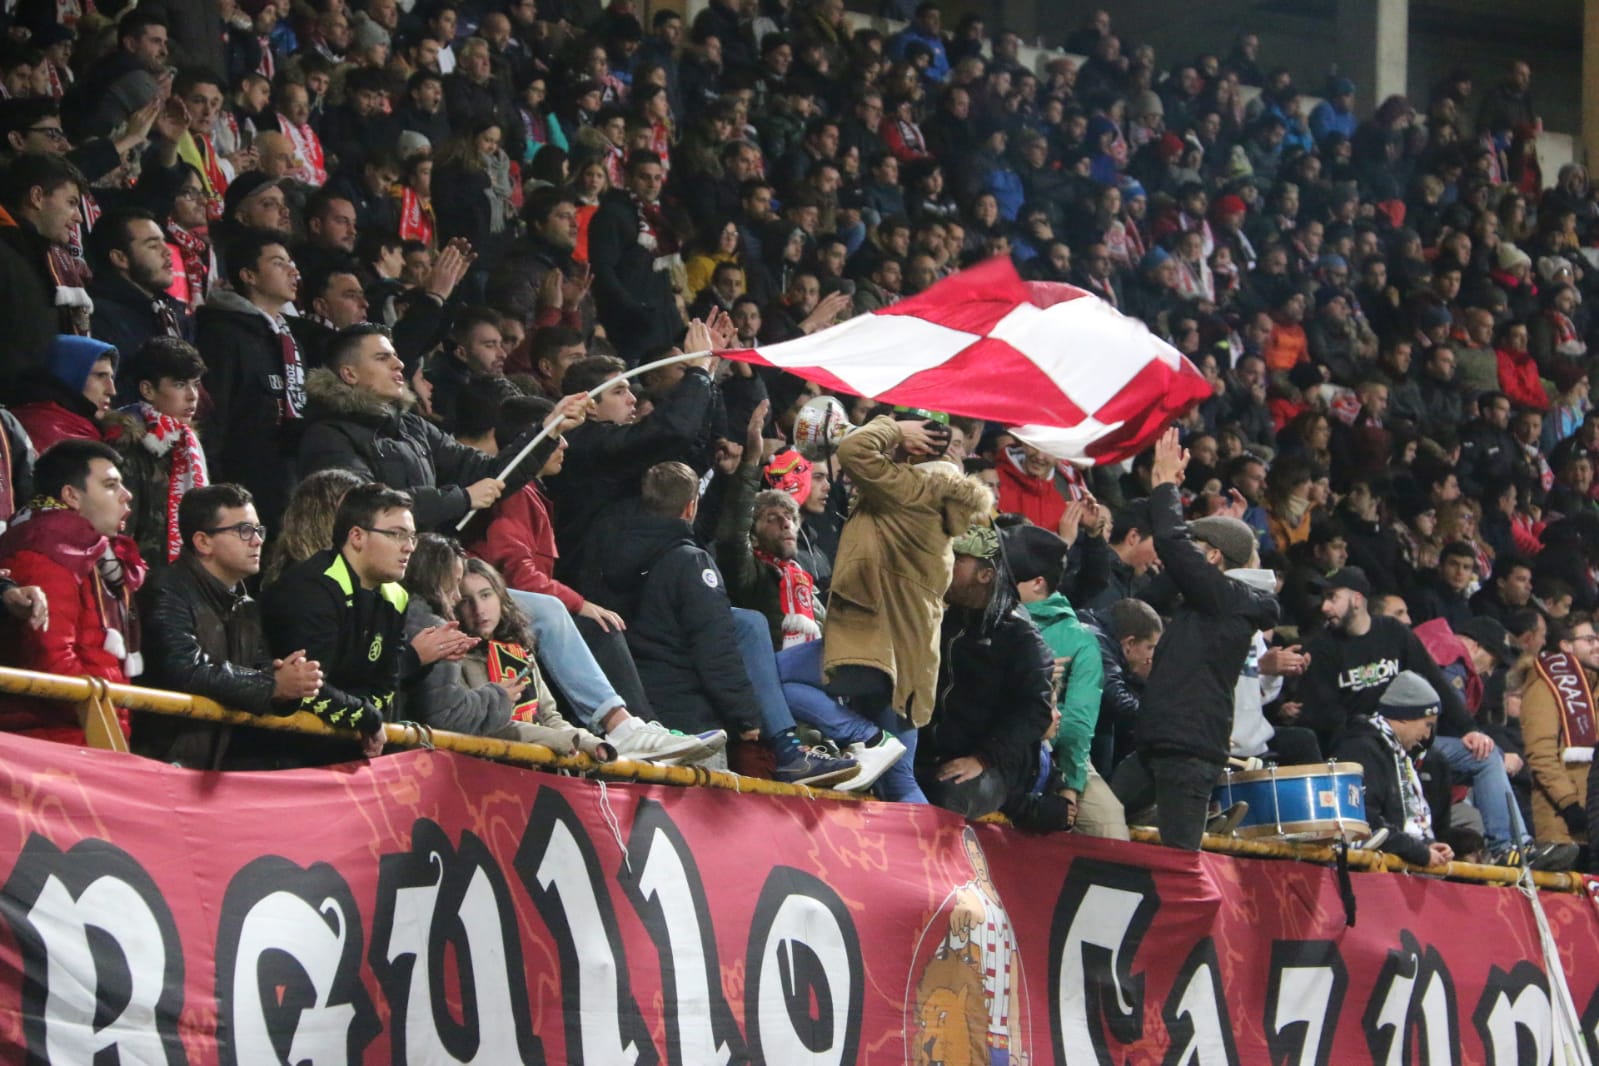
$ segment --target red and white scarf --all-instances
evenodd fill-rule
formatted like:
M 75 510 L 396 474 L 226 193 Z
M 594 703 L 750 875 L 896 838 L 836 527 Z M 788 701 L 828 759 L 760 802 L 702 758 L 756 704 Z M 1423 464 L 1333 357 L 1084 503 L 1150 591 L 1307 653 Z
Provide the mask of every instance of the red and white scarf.
M 784 649 L 820 639 L 822 632 L 815 619 L 815 579 L 793 560 L 784 560 L 757 548 L 752 551 L 756 560 L 778 571 L 780 579 L 779 590 L 779 604 L 783 614 L 782 629 Z
M 187 280 L 190 306 L 194 308 L 204 302 L 209 286 L 209 246 L 205 239 L 184 229 L 176 224 L 169 222 L 165 232 L 179 252 Z
M 277 117 L 281 131 L 290 139 L 301 162 L 291 173 L 294 178 L 302 183 L 319 187 L 327 183 L 327 174 L 323 149 L 318 136 L 309 124 L 296 124 L 280 113 Z
M 1591 763 L 1594 759 L 1594 747 L 1599 738 L 1592 687 L 1583 665 L 1573 657 L 1564 653 L 1538 655 L 1536 664 L 1539 675 L 1549 686 L 1560 710 L 1559 733 L 1563 760 L 1568 763 Z
M 209 481 L 203 452 L 196 435 L 190 427 L 173 417 L 163 414 L 147 403 L 141 402 L 135 405 L 137 414 L 143 419 L 146 431 L 141 443 L 145 449 L 158 458 L 171 455 L 166 512 L 166 558 L 169 563 L 176 561 L 183 545 L 178 519 L 179 505 L 183 495 L 192 489 L 205 486 Z
M 435 228 L 434 214 L 430 200 L 425 200 L 413 189 L 408 186 L 396 186 L 399 203 L 399 235 L 402 240 L 417 240 L 431 248 L 434 240 Z

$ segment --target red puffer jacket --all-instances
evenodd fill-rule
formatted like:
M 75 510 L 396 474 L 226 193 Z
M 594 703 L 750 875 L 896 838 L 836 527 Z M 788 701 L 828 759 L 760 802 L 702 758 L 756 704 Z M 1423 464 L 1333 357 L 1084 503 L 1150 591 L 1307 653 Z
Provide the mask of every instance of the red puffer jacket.
M 123 589 L 114 591 L 102 578 L 96 566 L 108 543 L 81 515 L 71 510 L 40 511 L 0 535 L 0 567 L 9 568 L 19 584 L 39 586 L 49 599 L 49 627 L 42 632 L 7 617 L 0 643 L 0 660 L 11 666 L 76 677 L 98 677 L 114 683 L 125 683 L 127 651 L 137 644 L 125 630 L 132 626 L 129 602 L 144 578 L 145 567 L 131 539 L 118 536 L 112 544 L 123 569 Z M 74 704 L 9 696 L 0 699 L 0 729 L 68 743 L 84 744 L 84 732 Z M 117 708 L 118 721 L 126 737 L 129 733 L 128 710 Z

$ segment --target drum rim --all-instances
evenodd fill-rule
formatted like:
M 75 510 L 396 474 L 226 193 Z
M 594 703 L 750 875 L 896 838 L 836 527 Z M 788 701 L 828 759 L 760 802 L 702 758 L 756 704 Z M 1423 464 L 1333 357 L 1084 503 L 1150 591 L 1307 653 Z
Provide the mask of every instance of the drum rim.
M 1249 826 L 1241 826 L 1234 830 L 1233 835 L 1241 839 L 1264 840 L 1283 840 L 1296 835 L 1311 833 L 1327 834 L 1321 837 L 1321 842 L 1334 842 L 1342 836 L 1352 840 L 1362 840 L 1371 837 L 1370 824 L 1363 820 L 1346 818 L 1342 819 L 1317 819 L 1278 823 L 1273 822 Z
M 1226 770 L 1226 780 L 1236 785 L 1266 781 L 1315 777 L 1328 777 L 1351 774 L 1363 777 L 1362 764 L 1350 762 L 1338 762 L 1296 765 L 1255 770 Z

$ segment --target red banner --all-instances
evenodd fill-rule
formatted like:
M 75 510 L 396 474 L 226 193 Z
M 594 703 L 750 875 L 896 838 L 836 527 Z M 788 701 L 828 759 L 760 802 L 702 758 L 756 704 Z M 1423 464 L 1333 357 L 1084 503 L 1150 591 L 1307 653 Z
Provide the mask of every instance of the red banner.
M 1521 892 L 1394 875 L 1354 874 L 1357 924 L 1347 927 L 1335 872 L 1309 865 L 1188 855 L 1153 847 L 971 826 L 932 808 L 773 798 L 698 789 L 598 785 L 423 751 L 384 757 L 369 765 L 273 774 L 200 774 L 126 756 L 0 737 L 0 1044 L 6 1061 L 169 1063 L 723 1064 L 933 1064 L 1549 1063 L 1558 1039 L 1559 998 L 1547 977 L 1533 905 Z M 1599 913 L 1587 898 L 1541 894 L 1589 1052 L 1599 1051 Z

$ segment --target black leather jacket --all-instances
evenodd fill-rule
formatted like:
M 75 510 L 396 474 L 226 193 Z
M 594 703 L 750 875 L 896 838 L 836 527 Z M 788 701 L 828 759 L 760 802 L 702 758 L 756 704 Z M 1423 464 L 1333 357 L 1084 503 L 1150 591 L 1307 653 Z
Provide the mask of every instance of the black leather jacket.
M 154 686 L 207 697 L 228 708 L 260 714 L 271 713 L 275 680 L 258 604 L 241 587 L 229 589 L 206 571 L 187 551 L 142 591 L 144 682 Z M 229 727 L 180 719 L 141 717 L 133 739 L 140 753 L 194 768 L 216 769 L 221 767 L 231 731 Z

